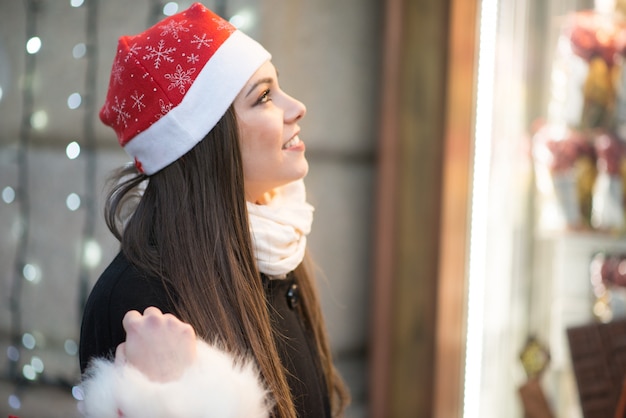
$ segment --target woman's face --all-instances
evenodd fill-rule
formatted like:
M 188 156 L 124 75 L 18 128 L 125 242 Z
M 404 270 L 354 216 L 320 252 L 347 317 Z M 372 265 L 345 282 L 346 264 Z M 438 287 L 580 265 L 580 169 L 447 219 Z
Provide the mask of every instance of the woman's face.
M 299 138 L 300 128 L 297 123 L 307 113 L 304 105 L 281 90 L 278 83 L 276 68 L 268 61 L 258 69 L 235 99 L 234 104 L 240 135 L 246 199 L 251 202 L 259 202 L 263 200 L 263 194 L 275 188 L 304 177 L 308 171 L 308 164 L 305 158 L 305 145 Z

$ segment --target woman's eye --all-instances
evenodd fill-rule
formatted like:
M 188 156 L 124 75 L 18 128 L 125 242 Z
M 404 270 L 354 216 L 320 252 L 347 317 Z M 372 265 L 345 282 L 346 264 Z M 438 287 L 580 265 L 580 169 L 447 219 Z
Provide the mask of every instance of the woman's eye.
M 261 104 L 271 101 L 270 92 L 270 90 L 268 89 L 264 91 L 257 101 L 257 104 Z

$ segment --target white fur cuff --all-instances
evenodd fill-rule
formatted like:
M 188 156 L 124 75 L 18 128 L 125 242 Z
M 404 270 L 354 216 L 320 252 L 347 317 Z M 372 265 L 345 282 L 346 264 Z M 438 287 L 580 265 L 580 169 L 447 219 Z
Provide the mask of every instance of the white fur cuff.
M 255 364 L 249 360 L 238 362 L 232 355 L 198 340 L 196 363 L 187 369 L 181 378 L 175 381 L 164 383 L 153 382 L 136 369 L 129 365 L 117 366 L 112 362 L 102 359 L 93 360 L 83 379 L 84 409 L 86 418 L 110 418 L 169 417 L 202 418 L 206 417 L 219 418 L 264 418 L 269 416 L 271 405 Z

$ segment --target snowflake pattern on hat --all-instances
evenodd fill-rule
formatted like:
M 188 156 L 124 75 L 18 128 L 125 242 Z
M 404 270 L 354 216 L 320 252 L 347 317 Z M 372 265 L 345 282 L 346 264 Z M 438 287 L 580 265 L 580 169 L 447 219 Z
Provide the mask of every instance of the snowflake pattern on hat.
M 131 116 L 128 112 L 124 111 L 124 108 L 126 103 L 126 99 L 122 99 L 120 103 L 118 96 L 115 96 L 115 104 L 111 106 L 111 107 L 116 115 L 116 125 L 119 126 L 123 124 L 125 128 L 128 126 L 127 121 Z
M 129 47 L 126 55 L 124 59 L 125 62 L 127 62 L 134 56 L 138 56 L 139 54 L 139 50 L 143 48 L 136 43 L 133 44 L 133 45 Z
M 139 94 L 136 89 L 133 95 L 131 95 L 131 100 L 132 98 L 133 102 L 132 108 L 137 108 L 137 109 L 140 113 L 142 109 L 146 107 L 146 106 L 142 101 L 145 95 L 146 94 L 141 94 L 141 96 L 139 96 Z
M 101 121 L 113 128 L 117 135 L 119 143 L 131 154 L 138 168 L 149 174 L 157 171 L 178 158 L 204 137 L 222 115 L 248 79 L 270 55 L 263 47 L 239 31 L 231 24 L 200 4 L 196 3 L 185 11 L 168 17 L 140 34 L 120 37 L 112 67 L 106 99 L 100 113 Z M 189 93 L 198 78 L 202 80 L 202 89 L 215 89 L 214 95 L 203 92 Z M 189 102 L 188 107 L 180 111 L 180 115 L 170 117 L 170 113 L 179 107 L 183 101 Z M 198 123 L 202 127 L 184 126 L 182 119 L 192 126 Z M 206 65 L 213 60 L 213 65 Z
M 181 94 L 185 95 L 185 89 L 187 84 L 191 85 L 192 81 L 191 75 L 195 73 L 196 68 L 190 68 L 185 72 L 179 63 L 176 68 L 176 72 L 172 74 L 165 74 L 165 78 L 169 80 L 172 83 L 168 86 L 168 90 L 171 90 L 173 88 L 178 88 Z
M 120 38 L 117 54 L 111 71 L 110 88 L 101 117 L 105 123 L 112 126 L 117 133 L 122 146 L 135 135 L 145 129 L 181 102 L 188 88 L 194 81 L 201 68 L 235 29 L 231 24 L 217 16 L 207 9 L 194 5 L 184 13 L 167 18 L 161 23 L 136 36 L 125 36 Z M 164 103 L 160 106 L 146 105 L 148 96 L 153 103 Z M 210 19 L 203 19 L 202 14 L 211 14 Z M 132 82 L 124 83 L 130 78 Z
M 189 28 L 184 26 L 187 20 L 183 20 L 179 22 L 175 21 L 171 21 L 164 25 L 158 27 L 164 30 L 161 32 L 161 36 L 165 36 L 171 33 L 174 39 L 179 39 L 179 32 L 189 32 Z

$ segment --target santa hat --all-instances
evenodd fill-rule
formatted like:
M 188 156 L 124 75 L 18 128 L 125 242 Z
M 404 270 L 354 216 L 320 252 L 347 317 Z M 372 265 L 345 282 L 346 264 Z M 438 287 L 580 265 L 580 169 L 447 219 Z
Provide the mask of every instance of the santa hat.
M 100 112 L 101 121 L 115 130 L 120 144 L 134 160 L 139 171 L 151 175 L 175 161 L 199 143 L 222 117 L 237 95 L 257 69 L 271 58 L 270 54 L 257 42 L 199 3 L 195 3 L 185 11 L 166 18 L 147 30 L 135 36 L 124 36 L 119 39 L 117 52 L 113 63 L 106 101 Z

